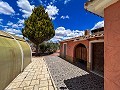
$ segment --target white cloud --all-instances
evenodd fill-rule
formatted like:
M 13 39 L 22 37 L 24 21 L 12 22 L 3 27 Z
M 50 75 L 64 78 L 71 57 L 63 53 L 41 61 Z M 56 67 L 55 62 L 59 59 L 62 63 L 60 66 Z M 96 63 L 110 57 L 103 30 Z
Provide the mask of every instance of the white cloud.
M 6 2 L 0 1 L 0 14 L 11 15 L 15 13 L 14 9 Z
M 24 27 L 23 24 L 18 24 L 18 28 L 19 27 L 23 28 Z
M 43 1 L 42 0 L 38 0 L 40 4 L 43 4 Z
M 64 3 L 65 4 L 66 4 L 72 0 L 65 0 Z
M 104 27 L 104 21 L 99 21 L 99 22 L 95 24 L 95 25 L 91 30 L 97 29 L 103 27 Z
M 18 24 L 14 24 L 13 23 L 12 28 L 18 28 Z
M 24 19 L 19 19 L 18 23 L 20 24 L 24 24 Z
M 19 35 L 17 34 L 21 35 L 23 33 L 21 31 L 16 29 L 10 28 L 6 28 L 3 30 L 11 34 L 14 34 Z
M 48 5 L 46 8 L 46 12 L 48 12 L 49 17 L 53 20 L 57 19 L 56 18 L 56 15 L 58 15 L 59 10 L 56 6 L 52 5 Z
M 23 35 L 19 34 L 16 34 L 18 35 L 14 35 L 22 38 L 23 38 Z
M 57 0 L 52 0 L 53 3 L 57 2 Z
M 0 25 L 0 27 L 7 28 L 9 26 Z
M 0 24 L 2 24 L 3 19 L 0 19 Z
M 14 29 L 17 28 L 18 29 L 19 28 L 20 29 L 24 27 L 23 23 L 24 25 L 24 19 L 18 19 L 20 20 L 16 23 L 10 22 L 10 20 L 7 24 L 8 26 Z
M 59 27 L 55 30 L 55 34 L 54 38 L 53 38 L 50 40 L 57 42 L 55 41 L 59 41 L 71 38 L 84 35 L 84 31 L 74 30 L 66 29 L 63 27 Z
M 18 0 L 17 2 L 18 6 L 20 9 L 19 10 L 25 14 L 21 15 L 25 18 L 27 18 L 31 15 L 32 11 L 32 8 L 33 10 L 35 6 L 34 5 L 30 5 L 29 1 L 27 0 Z
M 14 15 L 18 16 L 21 14 L 18 13 Z
M 49 3 L 52 5 L 57 2 L 57 0 L 53 0 Z
M 13 23 L 9 21 L 7 24 L 9 26 L 13 25 Z
M 6 27 L 5 29 L 4 27 L 4 31 L 14 35 L 19 37 L 23 37 L 21 30 L 19 30 L 11 28 Z
M 61 19 L 69 19 L 69 16 L 67 15 L 65 16 L 61 16 Z
M 2 25 L 0 25 L 0 26 L 4 28 L 3 30 L 6 32 L 11 33 L 9 34 L 13 34 L 20 37 L 23 37 L 21 30 L 24 26 L 23 21 L 24 23 L 24 19 L 19 19 L 17 23 L 14 23 L 10 21 L 9 20 L 6 26 Z

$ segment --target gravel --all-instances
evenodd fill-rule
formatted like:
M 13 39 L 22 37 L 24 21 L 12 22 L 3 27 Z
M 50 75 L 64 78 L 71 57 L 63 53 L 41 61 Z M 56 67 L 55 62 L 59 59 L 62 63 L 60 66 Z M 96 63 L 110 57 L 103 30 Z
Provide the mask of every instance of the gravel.
M 90 72 L 88 72 L 84 70 L 83 69 L 76 66 L 64 60 L 59 57 L 55 56 L 47 56 L 46 55 L 45 60 L 48 66 L 53 79 L 55 84 L 58 89 L 59 90 L 103 90 L 104 85 L 103 87 L 103 83 L 104 84 L 103 78 L 100 77 Z

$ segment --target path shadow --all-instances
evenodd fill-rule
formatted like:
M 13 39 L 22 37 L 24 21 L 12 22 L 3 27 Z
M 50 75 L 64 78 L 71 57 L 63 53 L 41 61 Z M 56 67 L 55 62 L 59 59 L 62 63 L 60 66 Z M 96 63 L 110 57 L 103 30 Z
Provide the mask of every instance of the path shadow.
M 72 64 L 86 71 L 88 71 L 87 68 L 87 62 L 83 61 L 78 61 Z
M 104 78 L 97 75 L 87 70 L 87 63 L 86 62 L 82 62 L 78 61 L 79 62 L 72 63 L 68 61 L 70 63 L 76 66 L 89 73 L 89 74 L 81 76 L 80 76 L 66 80 L 64 80 L 65 85 L 66 85 L 69 90 L 104 90 Z M 66 87 L 61 87 L 61 90 L 67 90 Z
M 64 82 L 69 90 L 104 90 L 104 79 L 103 78 L 96 75 L 92 73 L 85 75 L 73 78 L 66 80 L 64 80 Z M 65 90 L 64 88 L 63 90 Z

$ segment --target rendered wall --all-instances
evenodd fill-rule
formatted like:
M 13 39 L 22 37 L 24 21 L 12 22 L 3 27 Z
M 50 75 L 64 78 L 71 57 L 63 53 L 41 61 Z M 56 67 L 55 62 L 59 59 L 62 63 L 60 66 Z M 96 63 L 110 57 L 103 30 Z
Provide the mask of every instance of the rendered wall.
M 60 49 L 60 56 L 63 57 L 63 43 L 67 43 L 67 54 L 66 59 L 71 62 L 74 62 L 74 52 L 75 46 L 77 46 L 79 44 L 84 44 L 86 46 L 87 50 L 87 61 L 89 59 L 88 54 L 89 56 L 89 51 L 88 53 L 89 47 L 89 41 L 88 40 L 85 40 L 81 41 L 71 41 L 61 42 L 60 45 L 61 46 Z
M 21 72 L 22 60 L 22 54 L 20 48 L 18 44 L 15 39 L 6 33 L 0 31 L 0 90 L 3 90 L 17 75 Z M 17 42 L 21 42 L 20 43 L 22 47 L 22 49 L 24 53 L 23 56 L 24 54 L 24 65 L 23 63 L 24 67 L 23 65 L 24 69 L 30 62 L 31 60 L 31 56 L 30 52 L 31 54 L 30 48 L 25 41 L 19 41 Z
M 23 61 L 23 69 L 25 69 L 25 68 L 31 61 L 31 52 L 30 48 L 27 47 L 29 47 L 28 44 L 22 41 L 19 41 L 20 44 L 23 50 L 24 56 L 25 57 Z
M 67 51 L 66 60 L 70 62 L 74 62 L 75 60 L 74 55 L 74 51 L 75 47 L 79 44 L 82 44 L 86 46 L 87 50 L 87 69 L 90 70 L 91 68 L 91 62 L 88 61 L 90 60 L 89 53 L 90 48 L 89 45 L 90 40 L 91 41 L 98 40 L 96 41 L 103 40 L 104 40 L 104 37 L 101 37 L 97 38 L 92 38 L 88 40 L 76 41 L 71 41 L 61 42 L 60 45 L 60 55 L 63 59 L 64 56 L 63 53 L 64 55 L 63 50 L 63 44 L 66 43 L 67 43 Z
M 105 19 L 105 39 L 104 46 L 105 44 L 104 50 L 105 48 L 105 55 L 104 53 L 105 58 L 104 67 L 104 89 L 107 90 L 120 90 L 120 1 L 118 1 L 118 2 L 112 5 L 105 9 L 104 17 Z
M 23 69 L 25 69 L 25 68 L 31 61 L 32 53 L 31 52 L 31 48 L 27 42 L 22 38 L 15 36 L 14 35 L 15 38 L 19 43 L 22 48 L 23 54 Z

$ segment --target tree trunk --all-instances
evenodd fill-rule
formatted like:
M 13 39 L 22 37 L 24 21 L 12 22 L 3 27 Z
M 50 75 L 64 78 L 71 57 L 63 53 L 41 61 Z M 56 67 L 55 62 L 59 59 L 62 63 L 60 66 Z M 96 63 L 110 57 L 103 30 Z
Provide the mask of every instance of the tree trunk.
M 36 45 L 36 56 L 38 56 L 39 52 L 39 45 Z

